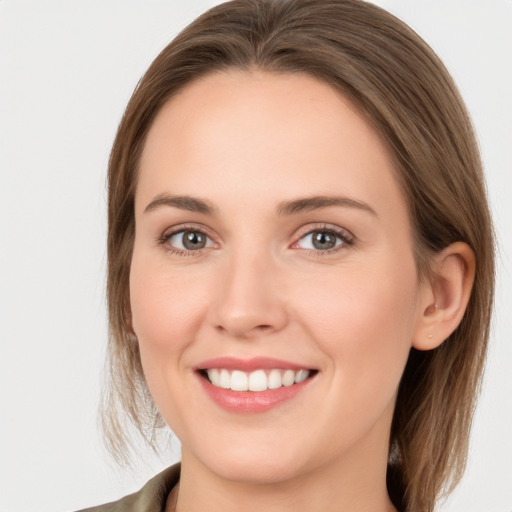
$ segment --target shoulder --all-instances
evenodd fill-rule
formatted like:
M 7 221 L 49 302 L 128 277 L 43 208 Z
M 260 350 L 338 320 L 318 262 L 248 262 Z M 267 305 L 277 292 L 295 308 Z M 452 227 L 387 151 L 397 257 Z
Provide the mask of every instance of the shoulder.
M 165 508 L 165 504 L 169 493 L 178 482 L 180 474 L 180 463 L 166 469 L 151 479 L 138 491 L 113 502 L 81 510 L 76 512 L 162 512 Z

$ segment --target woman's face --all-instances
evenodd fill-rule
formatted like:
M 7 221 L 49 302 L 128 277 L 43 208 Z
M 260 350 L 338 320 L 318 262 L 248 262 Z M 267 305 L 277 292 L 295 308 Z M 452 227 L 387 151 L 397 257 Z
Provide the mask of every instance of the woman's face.
M 142 156 L 136 195 L 136 232 L 130 278 L 132 325 L 138 339 L 145 376 L 156 405 L 182 443 L 182 459 L 227 479 L 250 482 L 274 482 L 303 475 L 313 469 L 385 467 L 396 392 L 421 313 L 422 284 L 418 280 L 407 208 L 394 175 L 392 160 L 378 135 L 347 101 L 326 84 L 305 75 L 231 71 L 208 76 L 188 86 L 161 109 L 149 132 Z

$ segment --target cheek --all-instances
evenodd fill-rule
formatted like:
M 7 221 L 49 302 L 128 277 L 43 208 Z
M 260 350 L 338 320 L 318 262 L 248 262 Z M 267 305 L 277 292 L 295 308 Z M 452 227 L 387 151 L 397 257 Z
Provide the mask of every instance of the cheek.
M 194 334 L 199 327 L 198 312 L 204 303 L 204 291 L 198 287 L 197 277 L 188 272 L 171 273 L 166 265 L 140 254 L 135 249 L 130 272 L 130 298 L 133 329 L 138 338 L 144 371 L 148 382 L 156 377 L 159 368 L 169 376 L 175 373 L 168 373 L 169 369 L 178 370 L 179 357 L 185 347 L 194 340 Z
M 208 303 L 204 299 L 205 289 L 198 289 L 199 280 L 190 272 L 171 272 L 168 266 L 134 249 L 130 274 L 130 297 L 133 329 L 138 339 L 142 366 L 146 382 L 157 407 L 167 422 L 172 422 L 173 431 L 177 433 L 187 431 L 181 423 L 182 412 L 189 406 L 185 384 L 187 377 L 183 359 L 189 345 L 193 344 L 200 324 L 198 312 Z
M 381 389 L 386 396 L 393 394 L 402 374 L 411 346 L 418 306 L 418 286 L 414 260 L 404 262 L 402 257 L 400 266 L 392 261 L 381 261 L 364 267 L 364 272 L 356 269 L 343 269 L 336 275 L 316 276 L 306 289 L 296 290 L 298 308 L 296 315 L 322 350 L 329 356 L 335 375 L 353 389 L 359 389 L 364 393 Z

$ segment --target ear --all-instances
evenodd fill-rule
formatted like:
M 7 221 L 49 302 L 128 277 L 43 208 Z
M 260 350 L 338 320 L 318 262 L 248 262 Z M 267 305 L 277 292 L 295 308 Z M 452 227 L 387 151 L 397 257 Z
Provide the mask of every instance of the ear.
M 461 322 L 470 297 L 475 275 L 475 258 L 472 249 L 465 242 L 455 242 L 433 257 L 431 280 L 423 284 L 420 301 L 420 313 L 414 334 L 412 346 L 419 350 L 430 350 L 437 347 L 452 334 Z

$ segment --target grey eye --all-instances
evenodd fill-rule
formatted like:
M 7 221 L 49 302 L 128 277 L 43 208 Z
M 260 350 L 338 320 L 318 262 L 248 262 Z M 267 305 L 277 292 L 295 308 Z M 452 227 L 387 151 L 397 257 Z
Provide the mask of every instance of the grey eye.
M 182 231 L 175 233 L 168 238 L 169 242 L 174 248 L 182 250 L 191 251 L 198 250 L 202 249 L 211 245 L 211 241 L 205 234 L 198 231 Z
M 298 244 L 300 248 L 307 249 L 311 249 L 323 251 L 329 250 L 335 248 L 343 243 L 341 237 L 331 232 L 323 230 L 317 230 L 309 233 L 300 239 Z

